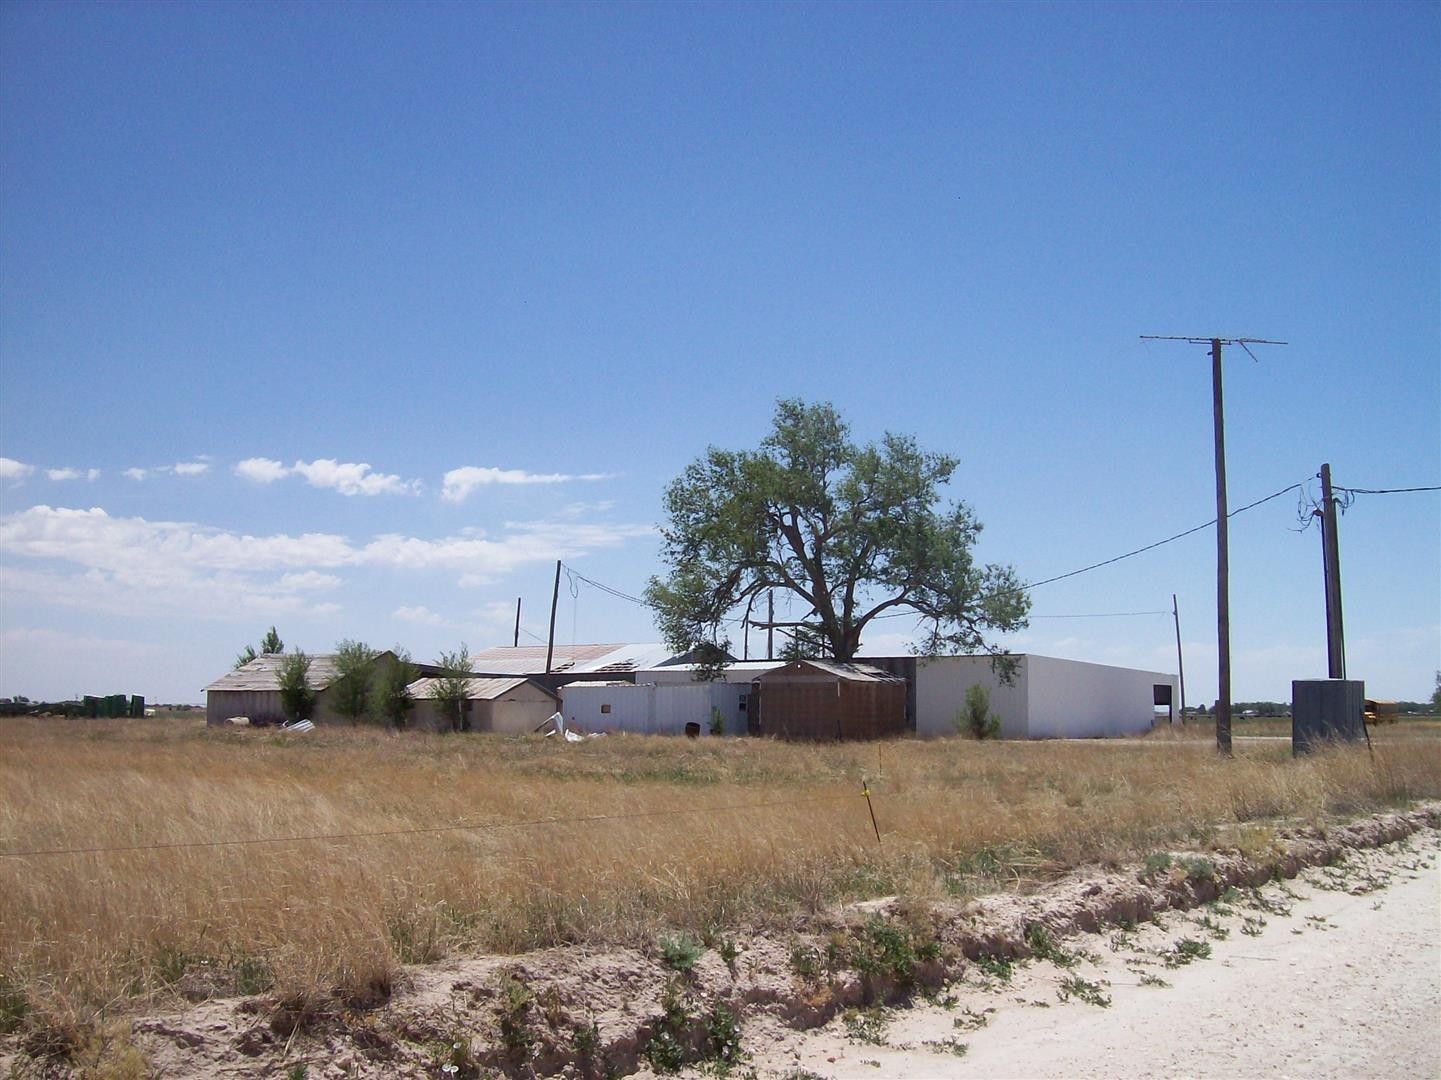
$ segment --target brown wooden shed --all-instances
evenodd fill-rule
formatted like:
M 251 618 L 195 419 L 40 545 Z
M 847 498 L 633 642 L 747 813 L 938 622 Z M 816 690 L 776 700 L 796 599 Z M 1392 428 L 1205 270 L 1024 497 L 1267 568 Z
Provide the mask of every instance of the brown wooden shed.
M 749 707 L 753 712 L 751 733 L 787 739 L 819 741 L 875 739 L 907 734 L 909 730 L 906 715 L 907 681 L 870 665 L 817 660 L 799 660 L 763 674 L 754 681 Z

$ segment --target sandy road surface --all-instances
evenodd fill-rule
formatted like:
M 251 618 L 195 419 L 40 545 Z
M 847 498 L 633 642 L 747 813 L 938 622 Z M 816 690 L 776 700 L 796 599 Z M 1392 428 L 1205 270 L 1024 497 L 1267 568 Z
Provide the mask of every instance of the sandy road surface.
M 1127 1077 L 1441 1077 L 1441 839 L 1431 830 L 1386 850 L 1354 853 L 1343 867 L 1309 870 L 1287 887 L 1262 890 L 1264 907 L 1239 902 L 1219 910 L 1173 913 L 1130 934 L 1090 935 L 1064 943 L 1090 955 L 1069 971 L 1043 961 L 1018 969 L 1007 984 L 969 977 L 952 987 L 943 1004 L 887 1011 L 867 1029 L 854 1014 L 811 1033 L 757 1032 L 753 1062 L 761 1077 Z M 1109 1008 L 1060 997 L 1065 978 L 1082 978 L 1111 1000 Z M 1169 968 L 1164 957 L 1182 938 L 1210 945 L 1211 956 Z

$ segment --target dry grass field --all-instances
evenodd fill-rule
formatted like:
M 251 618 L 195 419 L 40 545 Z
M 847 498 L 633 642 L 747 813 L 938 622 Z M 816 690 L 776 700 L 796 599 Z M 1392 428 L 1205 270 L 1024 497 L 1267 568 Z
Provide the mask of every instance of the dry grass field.
M 746 740 L 613 737 L 584 742 L 330 729 L 299 736 L 260 730 L 207 730 L 197 721 L 50 721 L 0 720 L 0 1027 L 65 1040 L 109 1013 L 153 1006 L 175 996 L 266 992 L 291 1003 L 333 996 L 357 1006 L 384 998 L 404 964 L 429 962 L 462 950 L 515 951 L 580 941 L 652 945 L 663 930 L 688 929 L 706 938 L 723 929 L 776 925 L 840 900 L 895 893 L 924 898 L 1023 887 L 1079 864 L 1127 861 L 1182 843 L 1263 848 L 1281 819 L 1325 820 L 1441 795 L 1441 723 L 1409 721 L 1377 731 L 1375 750 L 1340 750 L 1293 762 L 1286 740 L 1239 740 L 1235 760 L 1221 761 L 1198 730 L 1159 732 L 1145 739 L 1082 743 L 899 742 L 813 746 Z M 868 781 L 882 839 L 878 845 L 860 787 Z

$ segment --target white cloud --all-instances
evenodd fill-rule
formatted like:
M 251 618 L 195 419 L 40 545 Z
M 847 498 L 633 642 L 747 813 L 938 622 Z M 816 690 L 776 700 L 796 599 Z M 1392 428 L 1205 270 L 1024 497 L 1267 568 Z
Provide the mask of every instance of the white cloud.
M 34 473 L 34 466 L 6 457 L 0 457 L 0 479 L 22 479 Z
M 610 474 L 539 474 L 516 469 L 503 469 L 491 467 L 464 466 L 447 471 L 443 476 L 442 497 L 450 502 L 462 502 L 478 487 L 492 485 L 520 485 L 553 484 L 575 481 L 595 481 L 608 479 Z
M 171 467 L 175 474 L 183 476 L 197 476 L 202 475 L 208 472 L 211 466 L 208 463 L 197 461 L 192 462 L 178 463 Z
M 309 591 L 330 589 L 335 588 L 342 584 L 343 579 L 334 575 L 312 570 L 303 572 L 283 574 L 279 580 L 280 587 L 287 590 L 300 591 Z
M 101 470 L 97 468 L 92 468 L 85 470 L 69 467 L 51 468 L 45 470 L 47 478 L 52 481 L 65 481 L 83 479 L 93 481 L 101 475 Z
M 503 534 L 491 538 L 477 529 L 435 540 L 389 533 L 359 545 L 338 534 L 314 533 L 256 536 L 190 523 L 111 517 L 103 508 L 72 509 L 41 505 L 0 518 L 0 551 L 5 557 L 4 591 L 24 593 L 42 602 L 123 613 L 172 613 L 181 610 L 227 617 L 236 613 L 333 612 L 335 605 L 314 605 L 313 593 L 345 584 L 334 571 L 359 566 L 408 572 L 442 569 L 477 582 L 493 580 L 522 565 L 574 557 L 598 547 L 612 547 L 653 533 L 651 526 L 568 523 L 508 523 Z
M 436 626 L 445 626 L 449 625 L 448 621 L 423 605 L 415 606 L 399 606 L 392 613 L 392 617 L 402 621 L 423 625 Z
M 289 470 L 279 461 L 262 457 L 256 457 L 243 460 L 234 466 L 235 475 L 257 483 L 268 484 L 283 478 L 289 474 Z
M 123 475 L 131 479 L 138 481 L 142 481 L 146 479 L 149 474 L 148 470 L 136 467 L 125 469 Z
M 406 482 L 396 475 L 372 472 L 369 463 L 341 463 L 334 459 L 318 459 L 311 462 L 297 461 L 291 471 L 302 476 L 314 487 L 331 488 L 345 495 L 407 494 L 418 489 L 416 481 Z

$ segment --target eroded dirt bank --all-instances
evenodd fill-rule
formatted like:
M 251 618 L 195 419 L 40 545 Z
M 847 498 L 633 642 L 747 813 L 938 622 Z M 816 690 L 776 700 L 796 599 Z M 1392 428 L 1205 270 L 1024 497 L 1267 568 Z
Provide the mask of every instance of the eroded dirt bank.
M 131 1021 L 125 1036 L 161 1076 L 281 1076 L 332 1077 L 534 1075 L 596 1076 L 671 1070 L 689 1062 L 752 1059 L 744 1068 L 778 1076 L 799 1065 L 823 1076 L 835 1072 L 834 1054 L 821 1054 L 821 1065 L 786 1039 L 836 1022 L 874 1035 L 890 1021 L 871 1010 L 888 1002 L 932 999 L 955 1006 L 960 987 L 1004 997 L 1021 961 L 1033 957 L 1063 968 L 1078 955 L 1070 940 L 1079 933 L 1153 933 L 1153 921 L 1224 898 L 1222 915 L 1248 909 L 1254 918 L 1278 901 L 1274 882 L 1292 879 L 1306 867 L 1345 866 L 1351 852 L 1373 850 L 1422 832 L 1434 848 L 1441 810 L 1434 804 L 1406 813 L 1379 815 L 1334 828 L 1279 830 L 1256 850 L 1175 853 L 1112 872 L 1082 871 L 1030 895 L 996 895 L 965 903 L 942 901 L 912 908 L 892 900 L 872 902 L 801 922 L 785 935 L 719 937 L 701 951 L 677 941 L 667 957 L 630 950 L 562 949 L 515 957 L 480 957 L 412 970 L 386 1003 L 370 1010 L 295 1009 L 266 998 L 218 1000 Z M 1109 992 L 1082 969 L 1070 976 L 1068 999 Z M 964 1024 L 928 1051 L 960 1060 Z M 21 1073 L 56 1068 L 19 1057 L 13 1043 L 0 1058 Z M 979 1030 L 991 1006 L 973 1005 L 960 1015 Z

